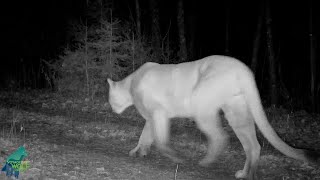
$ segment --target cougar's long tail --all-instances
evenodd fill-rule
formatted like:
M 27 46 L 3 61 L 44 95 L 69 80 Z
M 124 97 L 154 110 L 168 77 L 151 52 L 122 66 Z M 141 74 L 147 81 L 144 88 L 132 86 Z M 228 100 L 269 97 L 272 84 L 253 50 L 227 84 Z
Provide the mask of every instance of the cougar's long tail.
M 243 92 L 248 105 L 255 122 L 262 133 L 267 140 L 277 149 L 286 156 L 299 160 L 319 163 L 320 154 L 317 152 L 294 148 L 285 143 L 277 134 L 272 127 L 268 121 L 262 105 L 259 93 L 255 82 L 254 75 L 249 71 L 244 74 L 243 73 L 243 77 L 239 77 L 241 80 Z

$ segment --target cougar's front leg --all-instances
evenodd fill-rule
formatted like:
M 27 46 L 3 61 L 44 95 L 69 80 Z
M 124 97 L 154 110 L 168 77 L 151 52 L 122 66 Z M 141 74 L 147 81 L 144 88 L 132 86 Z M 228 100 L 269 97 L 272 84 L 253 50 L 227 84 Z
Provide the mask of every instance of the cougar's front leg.
M 136 147 L 129 152 L 130 157 L 131 156 L 135 156 L 137 151 L 139 151 L 139 155 L 141 156 L 145 156 L 147 155 L 154 140 L 152 132 L 152 128 L 150 120 L 146 120 L 146 122 L 143 129 L 142 133 L 141 133 L 139 141 Z
M 173 162 L 178 163 L 182 163 L 182 161 L 181 159 L 177 157 L 176 153 L 168 146 L 168 143 L 170 135 L 170 123 L 165 111 L 161 110 L 155 110 L 153 114 L 153 119 L 152 123 L 154 131 L 154 137 L 156 142 L 156 146 L 161 153 L 165 156 L 172 160 Z

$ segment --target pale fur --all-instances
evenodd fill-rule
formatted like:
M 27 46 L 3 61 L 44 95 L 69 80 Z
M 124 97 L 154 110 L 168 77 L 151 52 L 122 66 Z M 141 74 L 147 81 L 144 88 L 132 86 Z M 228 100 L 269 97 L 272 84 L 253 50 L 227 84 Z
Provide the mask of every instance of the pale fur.
M 261 103 L 260 96 L 252 73 L 248 67 L 238 60 L 230 57 L 222 56 L 210 56 L 199 60 L 178 64 L 162 65 L 155 63 L 146 63 L 133 73 L 121 81 L 117 82 L 107 79 L 110 86 L 109 93 L 109 102 L 112 108 L 115 112 L 120 114 L 129 106 L 134 105 L 146 121 L 144 128 L 141 135 L 137 146 L 129 152 L 130 156 L 135 155 L 137 151 L 142 155 L 147 155 L 150 146 L 154 142 L 159 150 L 166 156 L 177 162 L 182 162 L 167 145 L 169 137 L 170 119 L 174 117 L 188 117 L 193 118 L 202 132 L 207 135 L 208 141 L 208 152 L 204 159 L 200 161 L 200 165 L 207 165 L 215 160 L 216 157 L 223 148 L 226 137 L 221 127 L 220 123 L 219 110 L 223 111 L 227 120 L 242 144 L 247 158 L 243 170 L 239 170 L 236 174 L 236 178 L 241 178 L 256 179 L 256 170 L 260 154 L 260 146 L 257 140 L 254 122 L 263 134 L 274 147 L 287 156 L 300 160 L 307 161 L 311 158 L 307 156 L 308 151 L 294 148 L 288 145 L 280 139 L 269 123 L 267 119 Z

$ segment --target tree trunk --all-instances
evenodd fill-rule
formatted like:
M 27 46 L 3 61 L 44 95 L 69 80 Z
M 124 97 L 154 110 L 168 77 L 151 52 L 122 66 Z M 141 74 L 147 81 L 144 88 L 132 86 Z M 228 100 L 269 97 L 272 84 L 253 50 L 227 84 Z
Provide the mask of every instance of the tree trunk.
M 274 49 L 273 45 L 272 28 L 271 29 L 272 20 L 270 12 L 270 0 L 266 0 L 266 17 L 265 21 L 267 29 L 267 46 L 269 57 L 269 75 L 270 79 L 269 81 L 270 85 L 271 101 L 271 106 L 276 106 L 278 102 L 277 83 L 276 70 L 276 66 Z
M 312 5 L 312 1 L 310 1 L 310 7 L 309 13 L 310 11 L 309 18 L 309 38 L 310 48 L 310 73 L 311 77 L 310 81 L 310 85 L 311 101 L 312 111 L 315 112 L 317 108 L 315 107 L 317 106 L 316 101 L 316 92 L 315 88 L 316 80 L 316 73 L 315 48 L 315 38 L 313 34 L 313 20 L 312 9 L 313 11 Z
M 152 44 L 153 47 L 157 57 L 160 57 L 160 53 L 161 47 L 160 49 L 161 39 L 160 24 L 159 11 L 158 7 L 157 0 L 150 0 L 150 6 L 149 6 L 151 14 L 152 22 L 151 24 Z
M 190 13 L 187 19 L 187 24 L 188 22 L 187 29 L 187 33 L 186 31 L 188 41 L 187 45 L 188 51 L 188 59 L 193 60 L 197 59 L 196 58 L 196 44 L 195 46 L 196 40 L 196 22 L 197 24 L 196 16 L 192 14 L 190 16 Z
M 136 12 L 136 20 L 137 30 L 137 34 L 140 39 L 141 36 L 141 20 L 140 16 L 141 18 L 141 13 L 140 9 L 139 0 L 135 0 Z
M 227 0 L 226 3 L 226 17 L 225 32 L 225 53 L 226 55 L 230 55 L 230 5 L 231 7 L 230 2 L 230 0 Z
M 263 20 L 264 12 L 264 5 L 261 1 L 260 6 L 260 10 L 257 24 L 257 28 L 255 34 L 253 45 L 253 52 L 252 57 L 251 68 L 254 74 L 256 75 L 258 59 L 258 54 L 260 46 L 261 35 L 262 31 Z
M 178 29 L 179 37 L 179 51 L 178 55 L 180 59 L 180 62 L 184 62 L 186 61 L 188 56 L 187 55 L 187 49 L 186 42 L 185 31 L 184 14 L 183 0 L 178 0 L 177 11 L 178 11 L 177 16 Z

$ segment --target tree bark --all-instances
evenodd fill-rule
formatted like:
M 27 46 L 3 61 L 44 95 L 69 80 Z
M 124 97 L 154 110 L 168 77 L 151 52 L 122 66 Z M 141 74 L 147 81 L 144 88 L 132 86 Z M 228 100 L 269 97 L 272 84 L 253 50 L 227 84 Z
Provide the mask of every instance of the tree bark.
M 253 52 L 252 57 L 251 68 L 254 74 L 256 75 L 258 59 L 258 53 L 260 48 L 260 44 L 262 29 L 263 21 L 264 11 L 264 7 L 262 1 L 260 4 L 260 12 L 257 23 L 257 28 L 255 34 L 253 45 Z
M 184 13 L 183 0 L 178 0 L 177 11 L 178 11 L 177 16 L 178 29 L 179 37 L 179 51 L 178 55 L 180 59 L 181 62 L 185 62 L 186 61 L 188 56 L 187 55 L 186 37 L 185 36 L 185 28 Z
M 276 66 L 274 49 L 273 45 L 272 28 L 271 29 L 272 20 L 270 12 L 270 0 L 266 0 L 266 17 L 265 21 L 267 29 L 267 46 L 269 57 L 269 75 L 270 79 L 269 82 L 271 97 L 271 106 L 276 106 L 278 102 L 277 83 L 276 70 Z
M 312 9 L 313 11 L 312 5 L 312 1 L 310 1 L 309 10 L 309 31 L 310 55 L 310 73 L 311 77 L 310 81 L 310 85 L 311 101 L 312 111 L 315 112 L 317 108 L 316 98 L 316 91 L 315 87 L 316 81 L 316 65 L 315 48 L 316 50 L 315 43 L 315 38 L 313 34 L 313 18 Z
M 161 36 L 160 27 L 160 23 L 159 12 L 158 5 L 156 0 L 150 0 L 150 6 L 149 6 L 151 14 L 152 22 L 151 24 L 152 44 L 155 51 L 155 53 L 160 53 Z M 157 55 L 157 57 L 161 57 L 159 56 Z
M 230 55 L 230 2 L 231 4 L 230 0 L 226 0 L 226 17 L 225 32 L 225 53 L 226 55 Z
M 141 13 L 140 9 L 139 0 L 135 0 L 136 12 L 136 18 L 137 30 L 137 34 L 140 39 L 141 36 L 141 20 L 140 16 L 141 18 Z
M 187 26 L 187 30 L 186 34 L 188 41 L 187 45 L 188 51 L 188 59 L 193 60 L 197 59 L 196 58 L 196 26 L 197 28 L 196 23 L 197 23 L 196 16 L 192 14 L 191 15 L 189 14 L 188 18 L 187 16 L 187 21 L 188 25 Z

